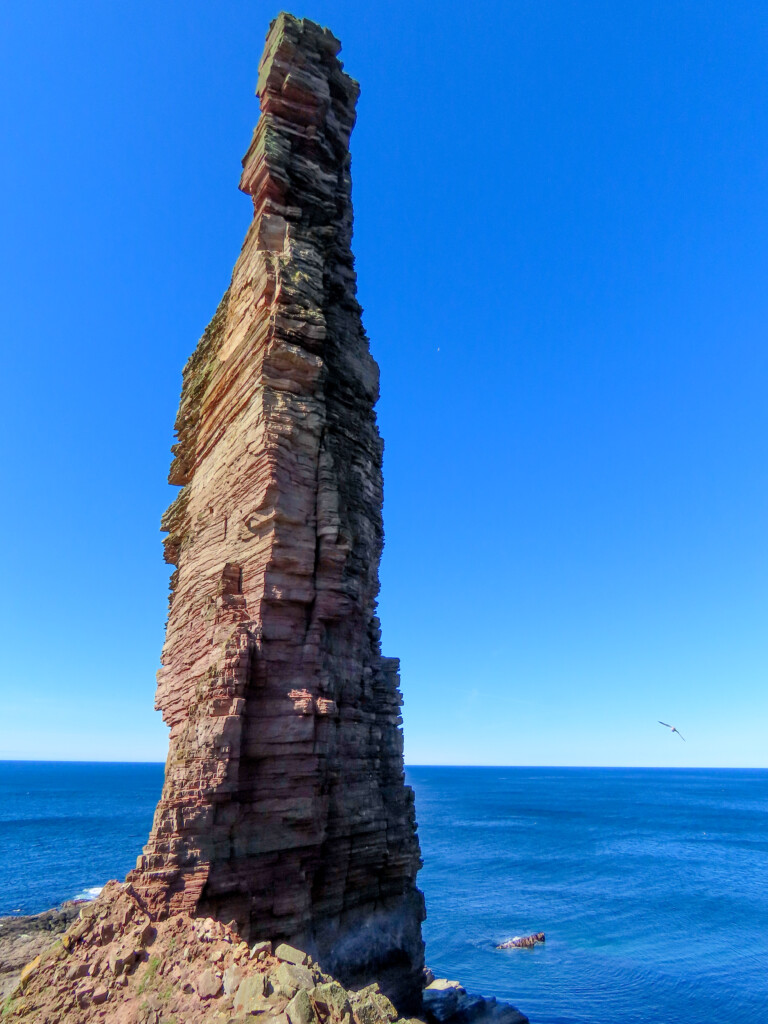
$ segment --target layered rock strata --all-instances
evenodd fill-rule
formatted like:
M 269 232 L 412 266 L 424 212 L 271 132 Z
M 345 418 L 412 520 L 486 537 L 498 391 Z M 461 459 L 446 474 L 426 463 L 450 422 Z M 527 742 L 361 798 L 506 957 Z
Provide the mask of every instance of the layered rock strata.
M 182 911 L 233 923 L 242 936 L 290 940 L 308 950 L 347 985 L 377 979 L 402 1011 L 420 1005 L 423 899 L 414 882 L 420 863 L 412 791 L 404 783 L 398 661 L 382 657 L 376 607 L 382 540 L 382 445 L 375 418 L 379 374 L 362 327 L 351 246 L 352 218 L 349 144 L 359 86 L 342 70 L 337 39 L 316 24 L 281 14 L 270 27 L 257 81 L 262 113 L 244 162 L 240 188 L 253 199 L 254 216 L 228 290 L 185 369 L 170 482 L 183 488 L 163 518 L 166 560 L 175 565 L 156 702 L 171 730 L 164 788 L 148 843 L 129 879 L 143 906 L 157 920 Z

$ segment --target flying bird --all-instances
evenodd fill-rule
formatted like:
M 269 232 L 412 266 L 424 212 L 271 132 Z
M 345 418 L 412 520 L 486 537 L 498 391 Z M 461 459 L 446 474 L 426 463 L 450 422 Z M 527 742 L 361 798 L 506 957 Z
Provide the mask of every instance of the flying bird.
M 663 722 L 660 720 L 656 720 L 661 724 L 670 729 L 672 733 L 676 733 L 681 739 L 681 740 L 685 741 L 685 739 L 676 727 Z

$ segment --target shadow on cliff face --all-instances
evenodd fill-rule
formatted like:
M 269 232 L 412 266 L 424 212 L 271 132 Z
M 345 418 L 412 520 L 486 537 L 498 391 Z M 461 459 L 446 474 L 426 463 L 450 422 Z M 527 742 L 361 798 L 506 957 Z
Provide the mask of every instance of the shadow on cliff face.
M 413 988 L 414 964 L 424 963 L 424 945 L 421 933 L 421 923 L 425 917 L 424 897 L 420 890 L 411 890 L 400 898 L 381 904 L 373 910 L 367 907 L 348 912 L 338 921 L 327 922 L 316 931 L 315 944 L 319 961 L 345 985 L 355 987 L 378 982 L 382 991 L 404 1015 L 421 1013 L 421 991 Z
M 10 934 L 29 943 L 24 952 L 37 954 L 18 974 L 3 1004 L 2 1021 L 36 1024 L 181 1024 L 244 1024 L 257 1018 L 277 1024 L 420 1024 L 413 1019 L 408 1023 L 376 981 L 362 987 L 342 984 L 299 948 L 265 941 L 249 946 L 233 928 L 214 919 L 179 913 L 161 920 L 153 919 L 129 884 L 112 881 L 94 902 L 8 923 Z M 468 994 L 457 981 L 433 980 L 424 993 L 424 1024 L 527 1024 L 527 1019 L 510 1005 Z M 370 955 L 376 958 L 381 976 L 402 976 L 406 952 L 391 954 L 382 964 L 384 937 L 379 935 L 380 915 L 366 914 Z M 56 939 L 55 932 L 75 914 L 77 919 Z M 5 952 L 0 931 L 0 956 Z

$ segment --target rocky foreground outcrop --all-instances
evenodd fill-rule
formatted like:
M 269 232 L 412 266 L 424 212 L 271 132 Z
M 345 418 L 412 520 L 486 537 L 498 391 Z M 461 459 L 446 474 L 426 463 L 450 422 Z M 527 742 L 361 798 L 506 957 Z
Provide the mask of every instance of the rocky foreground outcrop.
M 41 951 L 49 947 L 58 935 L 62 934 L 78 917 L 81 904 L 70 901 L 57 908 L 33 916 L 0 918 L 0 1003 L 16 987 L 21 969 Z
M 286 940 L 307 950 L 349 986 L 377 980 L 403 1013 L 419 1009 L 424 901 L 415 881 L 420 862 L 412 791 L 404 783 L 398 661 L 382 656 L 376 606 L 382 542 L 382 447 L 375 416 L 379 377 L 361 321 L 351 244 L 352 220 L 349 142 L 359 85 L 343 71 L 334 35 L 314 23 L 282 13 L 270 27 L 257 81 L 262 113 L 243 163 L 241 189 L 252 197 L 254 216 L 226 294 L 184 372 L 170 482 L 183 488 L 163 518 L 166 560 L 176 566 L 156 701 L 171 732 L 165 782 L 149 840 L 129 882 L 154 922 L 189 913 L 230 924 L 243 939 Z
M 231 928 L 211 918 L 194 918 L 184 911 L 156 921 L 146 913 L 129 884 L 110 882 L 96 901 L 81 907 L 77 921 L 51 943 L 52 936 L 39 929 L 40 952 L 22 971 L 3 1004 L 2 1021 L 52 1024 L 257 1024 L 407 1024 L 376 983 L 355 991 L 346 989 L 300 949 L 265 941 L 248 944 Z M 426 1002 L 428 1024 L 526 1024 L 527 1019 L 510 1006 L 468 995 L 455 982 L 432 982 Z M 0 931 L 0 957 L 8 950 Z

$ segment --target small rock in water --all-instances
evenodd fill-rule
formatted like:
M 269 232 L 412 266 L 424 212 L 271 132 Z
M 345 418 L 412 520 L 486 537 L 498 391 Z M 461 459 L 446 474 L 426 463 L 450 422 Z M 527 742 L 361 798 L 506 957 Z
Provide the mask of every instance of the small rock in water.
M 517 936 L 504 942 L 496 947 L 497 949 L 520 948 L 533 948 L 534 945 L 545 942 L 545 933 L 535 933 L 528 936 L 522 937 Z

